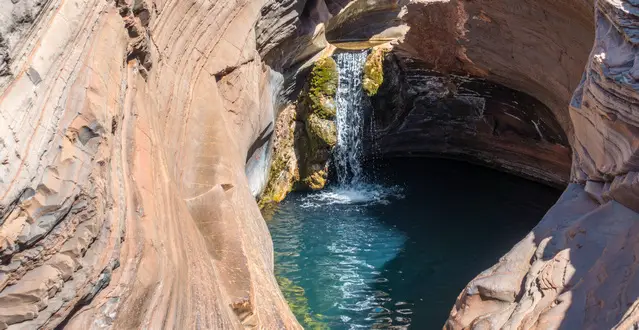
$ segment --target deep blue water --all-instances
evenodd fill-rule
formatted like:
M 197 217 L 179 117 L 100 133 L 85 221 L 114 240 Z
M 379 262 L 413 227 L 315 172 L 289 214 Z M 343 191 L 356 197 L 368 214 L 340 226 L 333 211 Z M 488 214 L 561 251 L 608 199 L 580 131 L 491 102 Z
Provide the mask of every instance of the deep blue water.
M 367 185 L 348 191 L 335 187 L 316 193 L 293 193 L 271 213 L 265 215 L 274 243 L 276 262 L 276 275 L 282 289 L 299 321 L 307 328 L 356 329 L 384 328 L 441 329 L 458 294 L 473 277 L 493 264 L 532 229 L 559 196 L 558 190 L 510 175 L 470 164 L 448 160 L 419 158 L 387 160 L 376 164 L 376 175 L 369 174 L 369 181 L 379 185 Z

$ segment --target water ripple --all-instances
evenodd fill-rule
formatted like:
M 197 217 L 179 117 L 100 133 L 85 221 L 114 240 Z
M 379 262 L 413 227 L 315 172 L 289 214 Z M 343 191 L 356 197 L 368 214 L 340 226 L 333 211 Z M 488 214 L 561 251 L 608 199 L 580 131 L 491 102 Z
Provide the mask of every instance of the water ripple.
M 379 203 L 386 198 L 403 198 L 400 187 L 385 188 L 378 185 L 366 185 L 364 190 L 355 194 L 335 188 L 331 190 L 291 198 L 285 202 L 275 215 L 278 221 L 269 224 L 276 249 L 276 273 L 289 279 L 304 288 L 303 292 L 296 288 L 282 288 L 289 301 L 308 301 L 309 307 L 296 306 L 298 319 L 305 320 L 319 315 L 329 327 L 339 329 L 369 329 L 376 324 L 405 324 L 399 321 L 392 321 L 398 314 L 394 312 L 395 305 L 388 292 L 379 289 L 389 281 L 379 270 L 401 252 L 406 238 L 405 234 L 381 223 L 364 209 L 357 209 L 344 203 L 349 199 L 335 196 L 350 196 L 350 202 L 365 203 Z M 299 206 L 301 201 L 302 207 L 286 207 L 290 202 Z M 351 198 L 356 195 L 361 197 Z

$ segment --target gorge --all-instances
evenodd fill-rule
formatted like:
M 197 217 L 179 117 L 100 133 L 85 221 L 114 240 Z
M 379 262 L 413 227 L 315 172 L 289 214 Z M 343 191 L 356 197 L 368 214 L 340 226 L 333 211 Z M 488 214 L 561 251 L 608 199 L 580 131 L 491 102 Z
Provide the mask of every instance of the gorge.
M 491 262 L 466 268 L 478 276 L 456 283 L 458 296 L 447 304 L 446 329 L 630 329 L 639 324 L 637 261 L 639 221 L 637 38 L 639 3 L 633 0 L 0 0 L 0 329 L 67 328 L 73 329 L 202 328 L 298 329 L 300 310 L 292 310 L 286 300 L 290 296 L 275 264 L 280 234 L 292 229 L 280 217 L 267 224 L 259 208 L 301 217 L 291 203 L 307 195 L 330 193 L 335 172 L 330 158 L 339 151 L 339 55 L 365 51 L 363 84 L 367 105 L 361 154 L 423 162 L 421 157 L 462 159 L 510 174 L 470 166 L 488 180 L 469 183 L 476 195 L 489 195 L 477 186 L 497 186 L 500 175 L 515 175 L 565 190 L 549 210 L 525 211 L 538 220 L 511 215 L 493 199 L 494 212 L 478 218 L 466 240 L 447 247 L 465 258 L 480 245 L 495 243 Z M 464 165 L 430 158 L 422 176 L 453 192 L 461 190 L 456 174 L 442 170 Z M 436 198 L 405 187 L 406 205 L 406 218 L 429 210 L 418 210 L 420 198 L 432 201 Z M 426 268 L 434 262 L 416 244 L 408 264 Z M 461 210 L 483 199 L 459 200 Z M 452 234 L 455 229 L 441 225 L 429 228 Z M 323 224 L 316 219 L 307 223 L 311 231 Z M 501 237 L 498 232 L 509 226 L 517 229 Z M 420 180 L 403 177 L 388 184 Z M 462 272 L 460 262 L 449 271 Z M 380 248 L 381 261 L 390 261 Z M 353 209 L 336 209 L 346 215 Z

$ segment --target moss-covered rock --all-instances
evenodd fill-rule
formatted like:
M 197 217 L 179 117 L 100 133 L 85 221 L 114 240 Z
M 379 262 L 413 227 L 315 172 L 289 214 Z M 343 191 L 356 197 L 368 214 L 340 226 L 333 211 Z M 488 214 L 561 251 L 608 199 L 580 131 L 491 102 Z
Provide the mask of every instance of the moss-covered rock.
M 368 56 L 365 63 L 364 70 L 363 87 L 368 96 L 372 96 L 376 95 L 379 88 L 383 82 L 384 78 L 383 73 L 383 63 L 384 57 L 389 50 L 387 48 L 383 48 L 374 48 Z
M 322 321 L 323 317 L 321 314 L 312 314 L 310 308 L 304 289 L 294 283 L 289 279 L 283 276 L 279 275 L 276 278 L 281 290 L 285 297 L 291 310 L 298 320 L 304 327 L 305 329 L 320 330 L 330 329 L 325 322 Z
M 293 183 L 299 180 L 299 175 L 297 159 L 294 146 L 296 117 L 296 106 L 292 104 L 283 110 L 277 118 L 275 126 L 275 135 L 273 143 L 272 161 L 268 177 L 268 182 L 260 198 L 258 205 L 262 208 L 269 204 L 278 203 L 284 199 L 287 194 L 292 190 Z
M 335 122 L 331 120 L 322 119 L 322 118 L 315 114 L 311 114 L 306 121 L 306 125 L 308 136 L 310 140 L 310 147 L 314 149 L 323 148 L 331 148 L 335 146 L 337 142 L 337 130 Z
M 305 178 L 304 180 L 304 184 L 310 189 L 314 191 L 323 189 L 326 185 L 327 175 L 326 171 L 320 170 L 322 171 L 315 172 L 310 176 Z
M 296 139 L 298 140 L 297 147 L 301 159 L 299 168 L 300 180 L 296 186 L 297 189 L 312 190 L 319 190 L 325 186 L 328 175 L 328 162 L 332 148 L 337 144 L 337 131 L 335 123 L 336 109 L 335 97 L 337 89 L 338 77 L 337 64 L 332 58 L 327 57 L 317 61 L 311 71 L 306 87 L 300 95 L 298 112 L 304 125 L 304 135 L 300 134 Z
M 312 113 L 323 119 L 331 120 L 335 118 L 336 112 L 336 107 L 334 99 L 337 90 L 338 78 L 337 63 L 330 57 L 325 57 L 317 61 L 312 68 L 309 79 L 309 85 L 305 96 L 310 106 Z
M 261 209 L 270 204 L 281 202 L 291 190 L 316 190 L 321 189 L 325 186 L 328 175 L 328 162 L 332 148 L 337 144 L 337 129 L 334 121 L 336 114 L 335 96 L 337 91 L 338 77 L 337 65 L 332 58 L 328 57 L 317 60 L 310 71 L 307 82 L 299 96 L 296 104 L 291 104 L 280 113 L 276 121 L 274 143 L 271 166 L 266 187 L 260 198 L 259 204 Z

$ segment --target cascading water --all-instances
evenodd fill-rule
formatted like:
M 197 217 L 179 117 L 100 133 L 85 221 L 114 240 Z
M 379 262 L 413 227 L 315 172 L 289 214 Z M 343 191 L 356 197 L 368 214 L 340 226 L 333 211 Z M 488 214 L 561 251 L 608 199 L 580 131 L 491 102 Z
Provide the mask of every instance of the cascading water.
M 366 52 L 335 54 L 339 72 L 338 88 L 336 97 L 338 141 L 332 159 L 335 179 L 324 190 L 313 192 L 292 192 L 274 212 L 265 214 L 274 246 L 276 278 L 294 314 L 305 328 L 342 330 L 363 329 L 428 329 L 441 328 L 459 291 L 475 274 L 488 267 L 532 227 L 557 197 L 531 182 L 520 190 L 514 189 L 522 179 L 508 177 L 504 174 L 466 164 L 428 159 L 369 159 L 364 150 L 370 150 L 364 126 L 368 126 L 367 97 L 363 94 L 362 83 Z M 468 245 L 475 247 L 469 254 Z
M 316 194 L 309 195 L 306 199 L 304 206 L 309 207 L 320 207 L 330 204 L 385 204 L 389 202 L 389 197 L 402 198 L 401 188 L 396 186 L 387 187 L 371 182 L 365 173 L 371 173 L 370 169 L 366 172 L 362 164 L 364 156 L 365 97 L 362 83 L 367 52 L 362 50 L 361 52 L 342 52 L 335 55 L 339 76 L 336 98 L 337 108 L 336 122 L 337 130 L 337 144 L 333 152 L 333 163 L 336 171 L 337 183 Z
M 336 54 L 336 61 L 339 72 L 338 90 L 336 95 L 337 111 L 336 121 L 338 136 L 337 143 L 334 153 L 334 162 L 337 174 L 338 184 L 343 187 L 352 187 L 362 183 L 364 179 L 361 161 L 363 157 L 363 128 L 364 124 L 363 91 L 362 82 L 364 65 L 367 55 L 365 51 L 359 52 L 345 52 Z

